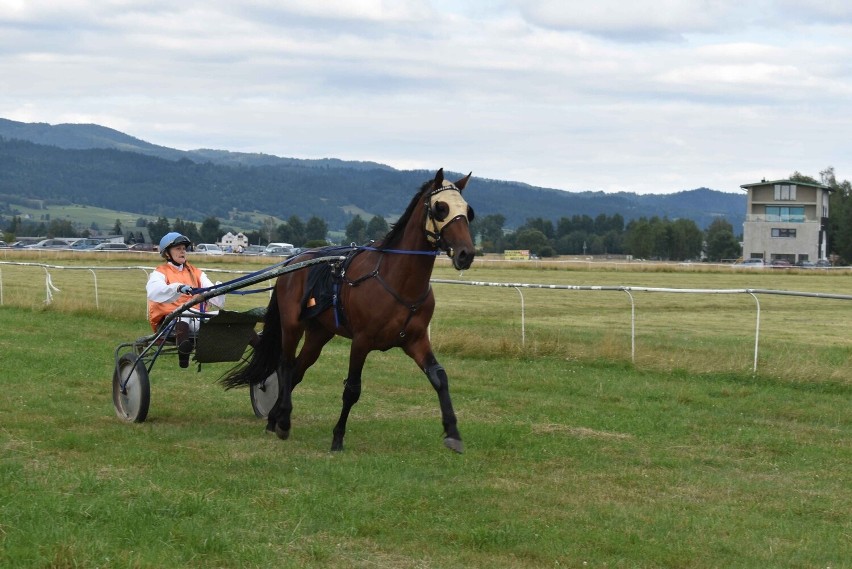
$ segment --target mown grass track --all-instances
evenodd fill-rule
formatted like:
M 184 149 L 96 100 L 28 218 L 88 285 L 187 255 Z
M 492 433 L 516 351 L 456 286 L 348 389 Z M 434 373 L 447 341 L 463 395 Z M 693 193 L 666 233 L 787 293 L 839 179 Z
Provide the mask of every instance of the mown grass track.
M 747 301 L 729 310 L 709 299 L 682 306 L 640 305 L 640 362 L 630 365 L 621 327 L 629 316 L 605 294 L 528 298 L 528 347 L 519 349 L 517 292 L 508 289 L 493 297 L 471 287 L 436 286 L 439 305 L 432 331 L 438 355 L 448 372 L 467 453 L 458 456 L 442 448 L 437 398 L 426 380 L 399 351 L 372 354 L 367 363 L 363 396 L 353 412 L 345 452 L 330 454 L 331 429 L 338 413 L 348 343 L 335 340 L 295 393 L 294 430 L 289 442 L 263 435 L 263 423 L 252 416 L 246 391 L 223 392 L 214 382 L 226 366 L 205 366 L 199 375 L 165 358 L 153 369 L 151 411 L 147 423 L 131 426 L 115 419 L 110 395 L 113 349 L 119 341 L 146 334 L 140 283 L 112 288 L 121 296 L 114 308 L 62 307 L 58 297 L 54 308 L 3 306 L 0 316 L 0 567 L 845 567 L 852 556 L 852 511 L 849 349 L 842 302 L 827 308 L 811 299 L 765 307 L 765 352 L 760 373 L 749 373 L 750 332 L 725 319 L 748 310 Z M 625 275 L 600 272 L 487 273 L 483 267 L 476 280 L 596 282 Z M 792 313 L 818 311 L 823 326 L 807 336 L 786 328 Z M 776 288 L 812 290 L 842 282 L 813 279 Z M 821 354 L 835 359 L 819 362 L 819 371 L 788 369 Z M 657 278 L 690 280 L 664 273 L 629 275 L 645 287 Z M 735 369 L 700 369 L 729 356 Z M 699 340 L 698 355 L 680 355 Z M 9 269 L 3 268 L 4 283 L 12 287 Z M 743 341 L 743 354 L 729 355 Z M 673 353 L 679 364 L 662 359 Z

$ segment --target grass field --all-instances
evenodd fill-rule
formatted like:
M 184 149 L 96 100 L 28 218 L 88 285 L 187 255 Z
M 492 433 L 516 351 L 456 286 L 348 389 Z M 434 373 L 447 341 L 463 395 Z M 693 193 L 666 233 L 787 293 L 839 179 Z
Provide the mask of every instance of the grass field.
M 751 373 L 755 308 L 751 296 L 637 294 L 637 362 L 630 362 L 630 300 L 621 292 L 524 291 L 526 344 L 520 345 L 520 295 L 514 290 L 436 284 L 438 308 L 431 331 L 438 356 L 448 373 L 466 453 L 460 456 L 443 449 L 437 398 L 423 375 L 398 351 L 371 354 L 364 372 L 364 392 L 350 419 L 345 452 L 330 454 L 331 430 L 338 415 L 348 344 L 334 340 L 294 394 L 293 434 L 287 442 L 265 435 L 244 390 L 224 392 L 214 382 L 228 366 L 210 364 L 197 373 L 163 357 L 152 372 L 152 404 L 147 423 L 127 425 L 114 418 L 110 388 L 115 344 L 144 334 L 144 271 L 97 271 L 99 306 L 94 308 L 92 273 L 84 269 L 53 270 L 54 302 L 45 309 L 45 271 L 39 267 L 1 265 L 4 303 L 0 312 L 0 567 L 399 567 L 403 568 L 524 567 L 852 567 L 852 415 L 852 336 L 849 332 L 850 301 L 761 296 L 761 359 L 757 375 Z M 654 270 L 535 268 L 483 263 L 461 276 L 441 264 L 434 276 L 485 281 L 690 288 L 759 288 L 849 293 L 849 274 Z M 101 266 L 153 265 L 157 258 L 137 260 L 98 257 Z M 266 303 L 264 294 L 229 299 L 237 309 Z M 93 260 L 56 258 L 44 262 L 81 266 Z

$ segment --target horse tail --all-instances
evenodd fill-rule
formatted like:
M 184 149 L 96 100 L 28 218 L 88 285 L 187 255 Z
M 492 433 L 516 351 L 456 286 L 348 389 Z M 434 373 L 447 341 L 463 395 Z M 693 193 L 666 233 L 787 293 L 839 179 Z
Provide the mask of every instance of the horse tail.
M 264 326 L 258 342 L 249 361 L 230 370 L 218 381 L 227 389 L 260 383 L 278 368 L 280 358 L 282 353 L 281 342 L 282 333 L 280 323 L 280 313 L 275 293 L 273 294 L 264 317 Z

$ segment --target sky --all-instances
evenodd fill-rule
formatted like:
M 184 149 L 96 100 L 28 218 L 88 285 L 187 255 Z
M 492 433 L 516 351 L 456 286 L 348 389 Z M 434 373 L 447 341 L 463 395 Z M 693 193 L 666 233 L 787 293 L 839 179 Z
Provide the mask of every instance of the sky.
M 488 178 L 572 191 L 670 193 L 702 187 L 738 193 L 742 184 L 785 178 L 796 171 L 819 179 L 820 172 L 832 166 L 839 181 L 852 178 L 852 3 L 847 0 L 271 0 L 0 0 L 0 118 L 24 122 L 101 124 L 155 144 L 185 150 L 208 148 L 290 157 L 377 161 L 400 169 L 448 170 Z

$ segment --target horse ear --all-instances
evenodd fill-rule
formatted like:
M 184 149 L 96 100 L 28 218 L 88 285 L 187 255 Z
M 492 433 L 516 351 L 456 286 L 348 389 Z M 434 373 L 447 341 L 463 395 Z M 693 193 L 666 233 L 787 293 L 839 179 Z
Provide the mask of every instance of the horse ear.
M 455 185 L 460 191 L 461 192 L 465 187 L 472 175 L 472 172 L 466 176 L 456 182 Z
M 440 168 L 436 174 L 434 181 L 434 185 L 439 188 L 442 186 L 444 178 L 444 173 L 443 168 Z

